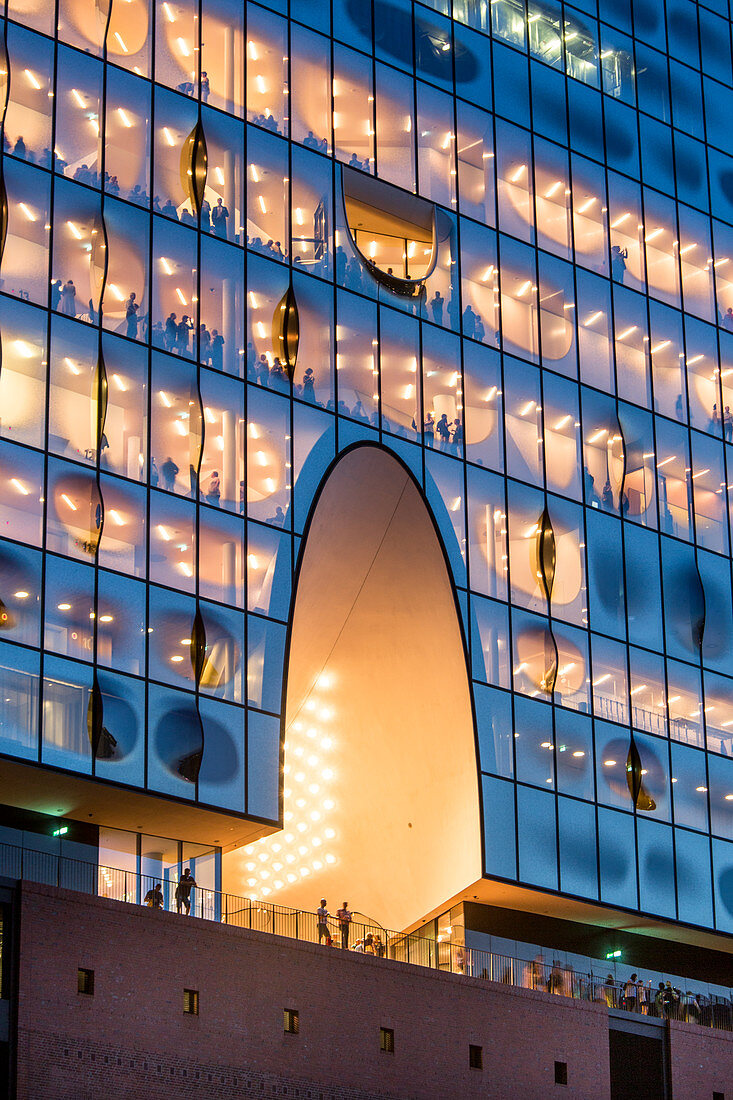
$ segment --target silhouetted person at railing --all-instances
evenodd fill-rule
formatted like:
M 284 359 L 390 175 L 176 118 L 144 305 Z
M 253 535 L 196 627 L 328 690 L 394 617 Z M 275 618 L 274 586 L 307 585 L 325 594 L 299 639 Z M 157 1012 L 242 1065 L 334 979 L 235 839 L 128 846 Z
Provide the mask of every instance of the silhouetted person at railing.
M 193 323 L 189 321 L 188 315 L 184 315 L 177 326 L 176 341 L 176 347 L 180 355 L 184 356 L 188 356 L 189 350 L 189 334 L 193 327 Z
M 228 208 L 224 205 L 220 196 L 217 200 L 217 205 L 212 209 L 211 218 L 214 233 L 219 237 L 223 239 L 227 239 L 227 220 L 229 216 Z
M 483 342 L 485 335 L 485 328 L 481 316 L 475 313 L 475 329 L 474 338 L 478 341 Z
M 733 441 L 733 420 L 731 417 L 730 405 L 726 405 L 724 409 L 723 420 L 724 436 L 726 441 L 730 442 Z
M 450 426 L 448 422 L 447 414 L 443 412 L 435 427 L 435 433 L 439 436 L 441 450 L 447 450 L 450 439 Z
M 165 345 L 167 349 L 172 352 L 175 348 L 177 337 L 177 330 L 176 313 L 172 312 L 165 321 Z
M 633 973 L 624 985 L 623 1006 L 627 1011 L 636 1011 L 637 1005 L 637 974 Z
M 163 908 L 164 900 L 161 884 L 156 884 L 155 887 L 150 889 L 146 894 L 144 898 L 145 904 L 154 909 L 159 909 Z
M 612 974 L 608 974 L 604 986 L 605 1000 L 608 1007 L 612 1008 L 616 1008 L 616 989 L 615 980 Z
M 622 249 L 617 245 L 613 245 L 611 249 L 611 258 L 612 280 L 620 284 L 624 283 L 626 267 L 626 260 L 628 256 L 628 249 Z
M 202 232 L 210 233 L 211 229 L 211 207 L 209 201 L 204 198 L 201 207 L 200 223 Z
M 322 897 L 317 913 L 317 922 L 318 940 L 319 944 L 325 940 L 327 946 L 330 946 L 330 934 L 327 921 L 330 915 L 327 908 L 327 900 Z
M 723 327 L 727 330 L 733 332 L 733 307 L 728 307 L 727 311 L 723 317 L 722 322 Z
M 386 952 L 386 946 L 382 943 L 381 938 L 378 934 L 373 934 L 373 940 L 374 954 L 378 957 L 384 957 Z
M 209 503 L 216 506 L 220 506 L 221 489 L 218 471 L 213 471 L 210 478 L 208 489 L 206 494 L 206 498 Z
M 163 478 L 163 488 L 168 491 L 173 492 L 176 478 L 179 472 L 179 468 L 169 455 L 166 460 L 162 465 L 160 471 Z
M 210 82 L 206 71 L 202 71 L 200 81 L 201 98 L 202 102 L 207 103 L 210 92 Z
M 313 370 L 309 366 L 304 373 L 302 385 L 302 399 L 315 404 L 315 376 Z
M 455 419 L 453 423 L 452 430 L 451 445 L 455 454 L 460 455 L 463 443 L 464 435 L 462 423 L 459 419 Z
M 136 300 L 136 295 L 133 290 L 125 303 L 126 335 L 131 338 L 137 339 L 138 331 L 138 316 L 139 304 Z
M 434 417 L 432 412 L 427 412 L 424 427 L 425 445 L 431 448 L 434 448 L 435 427 L 436 428 Z
M 73 282 L 70 278 L 63 286 L 61 290 L 61 312 L 68 316 L 76 317 L 76 306 L 75 302 L 76 294 L 76 289 Z
M 159 473 L 157 465 L 154 457 L 151 457 L 150 474 L 150 483 L 152 487 L 157 487 L 159 482 Z
M 265 522 L 271 525 L 274 525 L 282 527 L 285 521 L 285 516 L 281 506 L 277 506 L 276 509 L 275 515 L 268 518 Z
M 161 209 L 162 214 L 171 218 L 178 220 L 177 208 L 169 197 Z
M 211 364 L 214 369 L 221 371 L 223 370 L 223 350 L 225 342 L 224 338 L 217 329 L 212 329 L 211 337 L 212 335 L 210 352 Z
M 23 137 L 19 136 L 17 139 L 13 148 L 13 155 L 17 157 L 25 159 L 27 154 L 26 146 Z
M 666 1019 L 677 1019 L 677 1010 L 680 1000 L 678 991 L 672 985 L 668 980 L 663 987 L 661 1001 L 662 999 L 663 1014 Z
M 466 307 L 463 314 L 463 332 L 466 337 L 475 338 L 475 329 L 476 315 L 469 303 Z
M 348 909 L 348 902 L 344 901 L 342 907 L 337 912 L 337 918 L 339 923 L 339 927 L 341 935 L 341 945 L 342 949 L 348 949 L 350 925 L 352 920 L 352 914 Z
M 436 289 L 433 297 L 429 303 L 435 324 L 443 324 L 443 317 L 444 299 Z
M 374 947 L 373 938 L 374 940 L 373 934 L 368 933 L 364 939 L 363 944 L 363 952 L 366 954 L 375 955 L 376 953 Z
M 335 254 L 336 282 L 340 285 L 344 285 L 346 282 L 347 267 L 348 261 L 346 254 L 342 246 L 338 244 Z
M 199 326 L 199 361 L 205 365 L 209 363 L 211 352 L 211 336 L 205 324 L 201 323 Z
M 675 415 L 679 421 L 683 421 L 684 415 L 684 411 L 682 395 L 680 392 L 677 396 L 675 404 Z
M 191 891 L 197 884 L 191 873 L 189 868 L 185 868 L 184 872 L 176 887 L 175 896 L 177 908 L 177 913 L 181 913 L 182 907 L 186 909 L 186 914 L 190 916 L 191 906 Z

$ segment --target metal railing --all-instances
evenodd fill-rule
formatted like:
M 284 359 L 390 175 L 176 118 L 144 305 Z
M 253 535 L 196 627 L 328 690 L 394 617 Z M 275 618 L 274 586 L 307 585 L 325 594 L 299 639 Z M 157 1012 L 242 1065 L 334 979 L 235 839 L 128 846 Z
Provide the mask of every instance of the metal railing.
M 389 931 L 355 913 L 349 926 L 346 948 L 384 958 L 470 977 L 606 1005 L 610 1008 L 663 1019 L 672 1019 L 733 1031 L 733 990 L 671 975 L 663 982 L 620 982 L 592 972 L 581 972 L 556 960 L 550 963 L 539 952 L 532 960 L 464 946 L 439 935 L 437 939 L 420 934 Z M 160 911 L 180 912 L 185 920 L 187 905 L 177 898 L 175 873 L 168 870 L 154 876 L 0 843 L 0 876 L 29 880 L 141 906 L 159 882 L 162 886 L 162 903 L 151 906 L 151 920 Z M 344 949 L 342 930 L 337 919 L 330 916 L 325 929 L 319 926 L 316 913 L 196 886 L 189 892 L 190 916 L 313 943 L 322 943 L 325 950 Z

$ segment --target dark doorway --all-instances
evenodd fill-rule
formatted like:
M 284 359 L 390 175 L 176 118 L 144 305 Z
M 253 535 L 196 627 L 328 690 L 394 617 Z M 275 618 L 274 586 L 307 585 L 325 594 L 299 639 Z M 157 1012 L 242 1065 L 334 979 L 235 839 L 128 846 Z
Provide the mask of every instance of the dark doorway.
M 611 1100 L 636 1100 L 640 1097 L 653 1097 L 659 1100 L 668 1100 L 669 1095 L 667 1087 L 665 1068 L 665 1029 L 655 1029 L 656 1034 L 646 1035 L 618 1030 L 612 1027 L 609 1032 Z

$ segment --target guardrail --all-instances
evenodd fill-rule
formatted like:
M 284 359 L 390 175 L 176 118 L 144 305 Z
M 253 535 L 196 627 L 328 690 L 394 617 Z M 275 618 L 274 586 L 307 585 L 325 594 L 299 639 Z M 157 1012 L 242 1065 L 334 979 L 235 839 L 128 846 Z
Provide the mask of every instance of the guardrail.
M 603 1004 L 611 1008 L 657 1018 L 672 1019 L 733 1031 L 733 990 L 674 976 L 652 988 L 652 982 L 619 982 L 591 973 L 580 972 L 557 961 L 549 962 L 539 954 L 531 960 L 463 946 L 440 936 L 436 939 L 421 934 L 389 931 L 355 914 L 349 928 L 346 949 L 456 974 Z M 158 911 L 180 912 L 186 920 L 186 904 L 176 898 L 177 879 L 168 872 L 155 876 L 0 843 L 0 875 L 18 880 L 25 879 L 141 906 L 158 882 L 162 885 L 162 903 L 151 906 L 151 920 Z M 344 950 L 341 926 L 333 916 L 320 931 L 316 913 L 195 886 L 190 893 L 190 916 L 313 943 L 322 943 L 324 950 Z

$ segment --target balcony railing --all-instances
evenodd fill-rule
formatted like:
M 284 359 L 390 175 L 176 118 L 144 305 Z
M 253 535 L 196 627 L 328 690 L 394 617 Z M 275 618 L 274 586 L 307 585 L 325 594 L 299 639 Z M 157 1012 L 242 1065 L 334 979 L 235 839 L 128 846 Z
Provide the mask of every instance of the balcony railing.
M 531 960 L 463 946 L 439 935 L 437 939 L 420 934 L 389 931 L 355 914 L 349 928 L 348 949 L 405 963 L 605 1005 L 610 1008 L 662 1019 L 673 1019 L 729 1031 L 733 1030 L 733 990 L 671 975 L 654 989 L 649 982 L 619 982 L 598 974 L 576 971 L 568 964 L 547 961 L 539 954 Z M 154 876 L 0 843 L 0 876 L 43 883 L 127 903 L 144 905 L 147 894 L 162 883 L 162 905 L 150 908 L 152 921 L 160 910 L 187 912 L 176 900 L 176 880 L 167 872 Z M 319 943 L 318 914 L 196 886 L 190 893 L 190 916 L 313 943 Z M 321 933 L 324 950 L 342 950 L 342 935 L 337 918 L 329 917 L 327 938 Z

